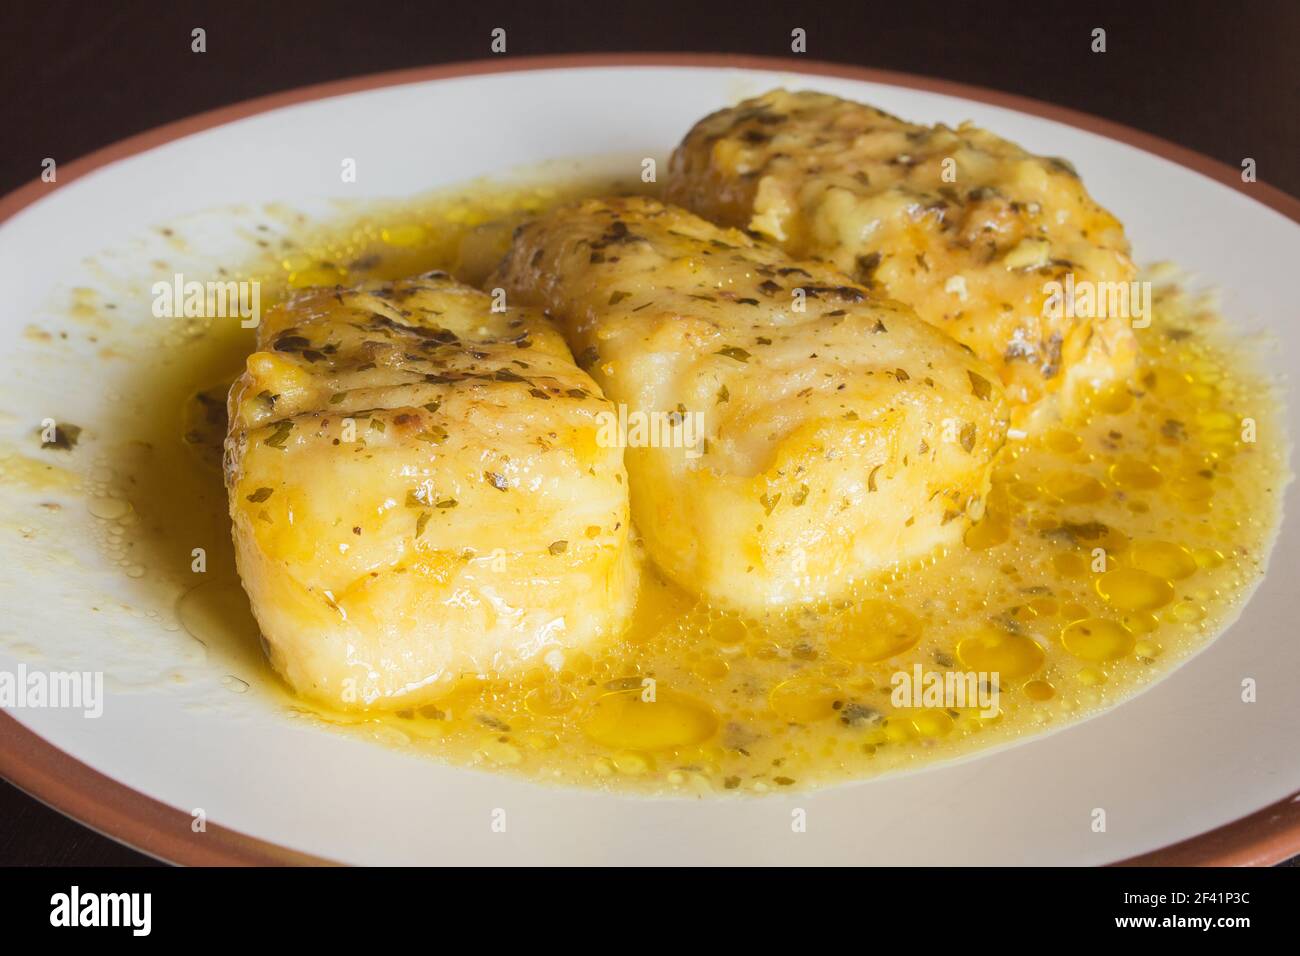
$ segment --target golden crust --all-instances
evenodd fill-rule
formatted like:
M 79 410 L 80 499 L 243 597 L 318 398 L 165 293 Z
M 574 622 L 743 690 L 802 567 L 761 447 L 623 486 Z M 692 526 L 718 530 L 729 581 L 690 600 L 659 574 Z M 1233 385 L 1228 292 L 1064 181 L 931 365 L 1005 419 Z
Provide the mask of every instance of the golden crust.
M 687 135 L 672 157 L 667 198 L 721 224 L 748 229 L 779 244 L 793 255 L 820 257 L 862 282 L 914 307 L 920 316 L 969 346 L 996 370 L 1013 404 L 1031 405 L 1047 394 L 1128 373 L 1135 359 L 1133 334 L 1125 318 L 1051 317 L 1044 285 L 1072 273 L 1075 282 L 1130 283 L 1136 275 L 1121 224 L 1092 200 L 1068 162 L 1031 155 L 1015 145 L 966 123 L 955 129 L 914 125 L 865 105 L 819 93 L 776 90 L 703 118 Z

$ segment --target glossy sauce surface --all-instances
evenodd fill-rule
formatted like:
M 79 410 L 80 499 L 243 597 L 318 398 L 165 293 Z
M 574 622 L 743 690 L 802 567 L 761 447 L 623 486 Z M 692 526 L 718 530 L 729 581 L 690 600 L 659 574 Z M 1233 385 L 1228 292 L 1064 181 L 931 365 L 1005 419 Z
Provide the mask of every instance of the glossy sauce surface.
M 1127 384 L 1087 395 L 1073 414 L 1007 445 L 999 457 L 985 514 L 957 547 L 879 576 L 850 600 L 752 619 L 712 608 L 647 569 L 631 627 L 600 654 L 571 654 L 558 672 L 541 662 L 520 675 L 478 675 L 433 707 L 381 716 L 330 713 L 293 700 L 264 662 L 234 571 L 218 448 L 224 429 L 224 394 L 253 342 L 232 320 L 193 323 L 138 369 L 138 440 L 96 460 L 103 480 L 86 485 L 93 498 L 129 501 L 130 521 L 97 517 L 124 562 L 141 568 L 175 607 L 179 621 L 228 669 L 231 690 L 275 693 L 296 713 L 458 764 L 502 769 L 561 784 L 692 795 L 818 786 L 950 758 L 1069 723 L 1125 699 L 1200 648 L 1228 622 L 1262 573 L 1278 512 L 1286 465 L 1271 392 L 1229 341 L 1212 309 L 1169 286 L 1157 286 L 1155 322 L 1139 334 L 1138 370 Z M 522 216 L 573 196 L 609 194 L 604 184 L 482 187 L 374 208 L 333 225 L 290 224 L 243 273 L 263 280 L 263 308 L 288 289 L 448 269 L 467 282 L 483 282 Z M 195 589 L 190 567 L 177 560 L 199 542 L 207 549 L 206 582 Z M 919 684 L 904 701 L 902 674 Z M 946 679 L 948 694 L 926 695 Z

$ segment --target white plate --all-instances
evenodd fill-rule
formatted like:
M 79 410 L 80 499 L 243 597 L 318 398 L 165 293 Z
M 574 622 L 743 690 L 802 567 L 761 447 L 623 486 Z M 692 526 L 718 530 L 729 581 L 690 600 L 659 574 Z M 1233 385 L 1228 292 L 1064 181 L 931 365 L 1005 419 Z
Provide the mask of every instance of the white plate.
M 160 855 L 189 861 L 276 858 L 261 842 L 333 860 L 363 863 L 1103 863 L 1150 851 L 1233 821 L 1300 790 L 1300 698 L 1294 686 L 1300 672 L 1297 487 L 1292 483 L 1271 572 L 1230 632 L 1153 689 L 1101 716 L 1022 745 L 921 772 L 802 795 L 719 801 L 647 800 L 541 787 L 513 778 L 456 769 L 302 725 L 256 693 L 234 698 L 214 676 L 163 689 L 112 692 L 98 721 L 67 710 L 16 709 L 1 723 L 0 770 L 54 804 Z M 70 359 L 38 358 L 25 326 L 60 327 L 57 309 L 72 287 L 95 282 L 85 258 L 109 248 L 123 250 L 106 268 L 137 276 L 155 225 L 232 205 L 274 201 L 313 210 L 330 198 L 400 197 L 542 160 L 606 154 L 664 157 L 697 117 L 776 84 L 819 89 L 868 102 L 918 122 L 972 120 L 1036 152 L 1067 156 L 1079 167 L 1092 194 L 1124 221 L 1140 261 L 1173 260 L 1223 291 L 1223 311 L 1244 330 L 1269 332 L 1279 374 L 1300 348 L 1292 287 L 1300 228 L 1286 216 L 1189 168 L 1094 132 L 969 98 L 848 78 L 856 72 L 780 60 L 771 73 L 679 56 L 671 66 L 587 66 L 538 70 L 543 64 L 500 61 L 338 84 L 208 116 L 134 140 L 61 172 L 58 186 L 33 184 L 0 205 L 0 279 L 9 304 L 0 314 L 0 440 L 20 445 L 47 414 L 94 426 L 110 386 Z M 46 535 L 23 535 L 21 519 L 6 518 L 0 533 L 0 670 L 34 667 L 199 673 L 175 632 L 114 607 L 132 601 L 131 579 L 104 567 L 93 547 L 55 553 Z M 1256 834 L 1247 849 L 1260 858 L 1296 850 Z M 343 184 L 338 171 L 345 156 L 357 160 L 358 182 Z M 1258 680 L 1258 702 L 1240 702 L 1241 681 Z M 1288 428 L 1300 428 L 1300 401 L 1288 393 Z M 201 808 L 210 824 L 205 834 L 191 831 L 191 812 Z M 792 832 L 793 808 L 807 811 L 807 832 Z M 1107 831 L 1093 832 L 1093 809 L 1106 810 Z M 1259 185 L 1257 194 L 1286 208 L 1286 198 Z M 505 810 L 506 832 L 492 825 Z

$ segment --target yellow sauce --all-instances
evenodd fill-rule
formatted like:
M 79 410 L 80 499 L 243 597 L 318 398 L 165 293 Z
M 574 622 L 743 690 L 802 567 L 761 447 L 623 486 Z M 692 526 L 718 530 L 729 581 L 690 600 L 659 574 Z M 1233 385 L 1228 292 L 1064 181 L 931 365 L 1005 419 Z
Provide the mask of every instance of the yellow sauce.
M 963 546 L 883 575 L 850 601 L 750 621 L 709 607 L 648 571 L 630 630 L 598 654 L 572 654 L 558 674 L 541 663 L 520 676 L 482 675 L 433 707 L 379 717 L 328 713 L 292 699 L 266 665 L 235 573 L 219 461 L 224 391 L 253 342 L 233 319 L 193 322 L 168 333 L 166 348 L 133 366 L 137 390 L 122 410 L 125 439 L 101 454 L 85 489 L 101 501 L 99 521 L 118 565 L 145 569 L 156 592 L 173 600 L 180 623 L 222 661 L 230 690 L 272 692 L 293 711 L 459 764 L 501 768 L 549 782 L 690 795 L 806 788 L 948 759 L 1064 725 L 1123 700 L 1202 647 L 1229 622 L 1263 572 L 1286 477 L 1285 446 L 1271 391 L 1228 344 L 1213 313 L 1170 286 L 1158 291 L 1153 325 L 1140 333 L 1140 367 L 1130 384 L 1087 395 L 1075 417 L 1008 444 L 999 458 L 985 516 L 967 532 Z M 260 230 L 261 259 L 230 275 L 261 278 L 263 308 L 292 288 L 401 276 L 440 267 L 481 282 L 521 216 L 575 195 L 608 193 L 608 184 L 539 187 L 490 185 L 372 209 L 334 225 Z M 921 693 L 900 707 L 894 684 L 919 675 L 972 674 L 963 706 Z M 196 574 L 189 563 L 193 548 L 204 548 L 207 570 Z M 997 689 L 996 714 L 970 697 Z

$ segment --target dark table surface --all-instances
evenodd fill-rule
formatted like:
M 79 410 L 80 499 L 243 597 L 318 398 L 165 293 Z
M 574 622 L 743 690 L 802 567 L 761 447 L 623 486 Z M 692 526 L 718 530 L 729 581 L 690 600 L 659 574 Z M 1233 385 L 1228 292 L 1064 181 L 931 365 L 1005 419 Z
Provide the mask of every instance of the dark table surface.
M 1211 2 L 1098 2 L 1067 5 L 983 2 L 833 3 L 702 3 L 606 4 L 532 2 L 526 5 L 420 3 L 290 3 L 93 4 L 67 0 L 0 4 L 0 123 L 7 147 L 0 151 L 0 194 L 38 176 L 42 157 L 67 161 L 135 133 L 200 111 L 315 82 L 400 68 L 486 58 L 491 29 L 507 28 L 511 55 L 585 52 L 685 51 L 788 55 L 791 29 L 806 30 L 810 58 L 934 76 L 1026 95 L 1125 123 L 1238 167 L 1246 156 L 1256 159 L 1260 179 L 1300 197 L 1300 66 L 1300 4 L 1292 0 L 1238 4 Z M 59 815 L 0 781 L 0 864 L 130 865 L 153 862 Z M 207 53 L 190 53 L 190 31 L 207 30 Z M 1091 52 L 1092 30 L 1106 29 L 1107 52 Z

